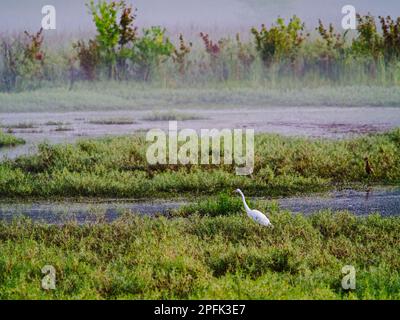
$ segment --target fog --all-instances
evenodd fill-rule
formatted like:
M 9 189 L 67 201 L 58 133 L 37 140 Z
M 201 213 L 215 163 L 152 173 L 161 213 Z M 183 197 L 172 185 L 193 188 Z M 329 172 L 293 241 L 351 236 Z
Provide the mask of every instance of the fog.
M 309 29 L 314 28 L 319 18 L 327 22 L 333 22 L 338 25 L 342 19 L 341 8 L 347 4 L 353 4 L 359 13 L 365 13 L 370 12 L 376 15 L 385 15 L 400 16 L 400 2 L 396 0 L 385 0 L 381 1 L 371 0 L 255 0 L 135 0 L 134 5 L 138 10 L 138 18 L 137 22 L 139 26 L 161 25 L 171 29 L 191 29 L 212 28 L 224 30 L 239 30 L 264 23 L 269 25 L 279 16 L 286 18 L 294 14 L 300 16 L 306 23 Z M 93 27 L 85 5 L 86 0 L 20 0 L 16 1 L 8 0 L 1 0 L 0 5 L 0 32 L 6 32 L 26 30 L 32 31 L 40 28 L 42 16 L 41 9 L 43 5 L 55 5 L 57 12 L 57 32 L 74 32 L 90 31 Z

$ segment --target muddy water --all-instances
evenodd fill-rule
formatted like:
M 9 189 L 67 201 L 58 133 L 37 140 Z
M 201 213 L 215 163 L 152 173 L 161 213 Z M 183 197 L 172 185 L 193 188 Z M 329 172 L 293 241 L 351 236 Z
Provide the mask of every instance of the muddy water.
M 194 115 L 203 119 L 186 121 L 178 123 L 179 128 L 191 128 L 197 130 L 211 128 L 221 129 L 226 128 L 252 128 L 259 132 L 269 132 L 292 136 L 297 135 L 313 137 L 342 138 L 365 133 L 386 131 L 400 126 L 400 108 L 382 107 L 348 107 L 344 108 L 336 107 L 270 107 L 262 109 L 206 110 L 197 109 L 176 111 L 178 113 Z M 30 123 L 33 128 L 20 129 L 16 128 L 12 129 L 14 134 L 28 141 L 26 145 L 13 148 L 0 148 L 0 158 L 8 157 L 13 158 L 21 155 L 35 152 L 37 144 L 45 141 L 52 143 L 72 142 L 84 138 L 94 138 L 109 135 L 124 135 L 154 128 L 168 129 L 168 121 L 148 121 L 142 120 L 152 112 L 140 111 L 114 111 L 110 112 L 81 112 L 59 113 L 0 113 L 0 124 L 4 127 L 12 126 L 23 123 Z M 135 123 L 122 125 L 114 125 L 94 124 L 92 120 L 106 120 L 119 118 L 132 119 Z M 63 132 L 59 130 L 58 126 L 48 125 L 49 121 L 62 123 Z
M 172 210 L 176 209 L 188 203 L 182 200 L 178 201 L 158 201 L 148 202 L 127 200 L 121 201 L 104 200 L 100 202 L 56 202 L 10 203 L 0 202 L 0 220 L 10 221 L 18 217 L 26 217 L 40 223 L 57 224 L 61 224 L 68 221 L 75 221 L 81 224 L 89 223 L 99 221 L 112 222 L 125 213 L 154 216 L 159 214 L 166 215 Z M 282 210 L 287 210 L 294 213 L 311 214 L 319 211 L 328 209 L 334 211 L 348 211 L 361 216 L 377 213 L 383 216 L 396 216 L 400 215 L 400 188 L 394 188 L 374 189 L 364 192 L 352 190 L 346 190 L 338 192 L 333 192 L 323 196 L 301 197 L 295 197 L 279 199 L 255 199 L 265 201 L 276 201 Z

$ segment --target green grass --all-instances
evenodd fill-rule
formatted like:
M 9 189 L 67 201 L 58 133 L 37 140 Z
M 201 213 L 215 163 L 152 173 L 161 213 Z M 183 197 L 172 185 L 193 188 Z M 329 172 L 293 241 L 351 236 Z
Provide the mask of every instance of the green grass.
M 19 138 L 16 137 L 10 134 L 7 134 L 3 132 L 0 129 L 0 148 L 5 147 L 12 147 L 17 145 L 24 144 L 25 142 L 23 139 Z
M 48 111 L 61 112 L 65 111 L 124 110 L 152 110 L 198 108 L 226 108 L 284 106 L 400 106 L 400 91 L 398 87 L 378 86 L 322 86 L 303 88 L 298 86 L 302 83 L 287 84 L 281 89 L 268 84 L 262 86 L 249 83 L 216 84 L 212 87 L 182 88 L 167 87 L 163 88 L 147 85 L 103 82 L 94 84 L 88 83 L 83 83 L 77 88 L 71 91 L 64 88 L 47 88 L 17 93 L 0 93 L 0 112 L 39 112 Z
M 143 120 L 150 121 L 182 121 L 195 120 L 199 120 L 204 119 L 201 117 L 193 114 L 181 113 L 178 112 L 174 110 L 170 110 L 172 111 L 164 112 L 154 111 L 153 113 L 143 118 Z
M 18 220 L 11 224 L 0 223 L 0 299 L 400 299 L 400 218 L 385 218 L 375 215 L 360 219 L 348 213 L 335 214 L 324 212 L 306 217 L 272 210 L 268 213 L 275 227 L 271 229 L 259 226 L 242 214 L 212 217 L 195 215 L 184 218 L 171 219 L 124 216 L 112 224 L 99 224 L 80 226 L 72 223 L 61 226 L 52 226 L 35 224 L 25 220 Z M 356 271 L 356 290 L 348 292 L 341 288 L 342 268 L 346 265 L 353 265 Z M 46 291 L 41 288 L 42 269 L 47 264 L 56 268 L 56 291 Z
M 301 193 L 319 192 L 347 186 L 359 186 L 371 184 L 398 184 L 400 180 L 400 129 L 388 133 L 368 135 L 353 139 L 337 140 L 284 137 L 278 135 L 262 134 L 256 136 L 254 173 L 250 176 L 237 176 L 233 165 L 199 165 L 185 166 L 163 165 L 149 166 L 146 157 L 146 152 L 149 145 L 142 134 L 116 138 L 105 138 L 98 140 L 83 140 L 73 145 L 40 145 L 37 155 L 26 156 L 0 163 L 0 197 L 4 198 L 99 197 L 130 198 L 164 197 L 168 198 L 184 195 L 211 195 L 221 191 L 230 192 L 239 187 L 248 195 L 275 196 L 291 195 Z M 368 156 L 370 163 L 374 170 L 374 175 L 368 175 L 365 170 L 364 156 Z
M 208 216 L 212 217 L 234 215 L 239 213 L 243 211 L 243 204 L 241 198 L 237 197 L 232 197 L 226 193 L 221 193 L 216 196 L 212 197 L 208 197 L 204 199 L 200 199 L 195 203 L 184 205 L 181 207 L 170 212 L 171 217 L 187 217 L 196 214 L 202 216 Z M 251 205 L 251 201 L 248 201 L 248 204 Z
M 88 121 L 88 123 L 98 125 L 130 125 L 135 123 L 135 121 L 131 119 L 119 118 L 113 118 L 109 119 L 93 119 Z

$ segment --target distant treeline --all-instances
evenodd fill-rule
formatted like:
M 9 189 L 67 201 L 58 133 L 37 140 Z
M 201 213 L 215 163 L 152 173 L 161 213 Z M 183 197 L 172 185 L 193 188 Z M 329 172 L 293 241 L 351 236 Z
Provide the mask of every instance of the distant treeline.
M 305 85 L 317 85 L 323 83 L 354 84 L 373 84 L 396 85 L 400 83 L 400 18 L 364 16 L 357 15 L 357 31 L 350 37 L 348 32 L 340 32 L 334 29 L 332 24 L 327 25 L 320 21 L 317 30 L 318 37 L 310 36 L 304 24 L 298 17 L 294 16 L 287 22 L 280 18 L 270 27 L 263 25 L 259 28 L 252 28 L 249 40 L 243 41 L 238 34 L 235 38 L 212 39 L 212 34 L 199 33 L 200 44 L 188 42 L 181 33 L 178 39 L 172 40 L 168 37 L 165 29 L 157 26 L 139 30 L 136 24 L 136 10 L 124 1 L 100 1 L 96 3 L 92 0 L 87 4 L 98 34 L 92 39 L 73 42 L 69 50 L 45 48 L 43 30 L 39 30 L 36 34 L 25 33 L 17 37 L 3 36 L 0 40 L 0 91 L 6 92 L 33 89 L 45 85 L 64 84 L 72 88 L 76 81 L 93 81 L 106 79 L 125 81 L 158 82 L 168 86 L 207 84 L 224 81 L 229 82 L 246 81 L 262 85 L 283 82 L 289 80 L 300 81 Z

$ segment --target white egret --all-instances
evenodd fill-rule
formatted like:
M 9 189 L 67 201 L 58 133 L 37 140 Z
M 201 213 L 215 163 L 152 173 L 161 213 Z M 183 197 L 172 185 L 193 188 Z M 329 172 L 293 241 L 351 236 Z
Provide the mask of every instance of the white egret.
M 270 221 L 264 214 L 257 210 L 251 210 L 248 206 L 246 202 L 245 197 L 243 193 L 240 189 L 234 190 L 241 195 L 244 205 L 246 211 L 248 216 L 256 222 L 261 225 L 266 226 L 273 227 L 273 226 Z

